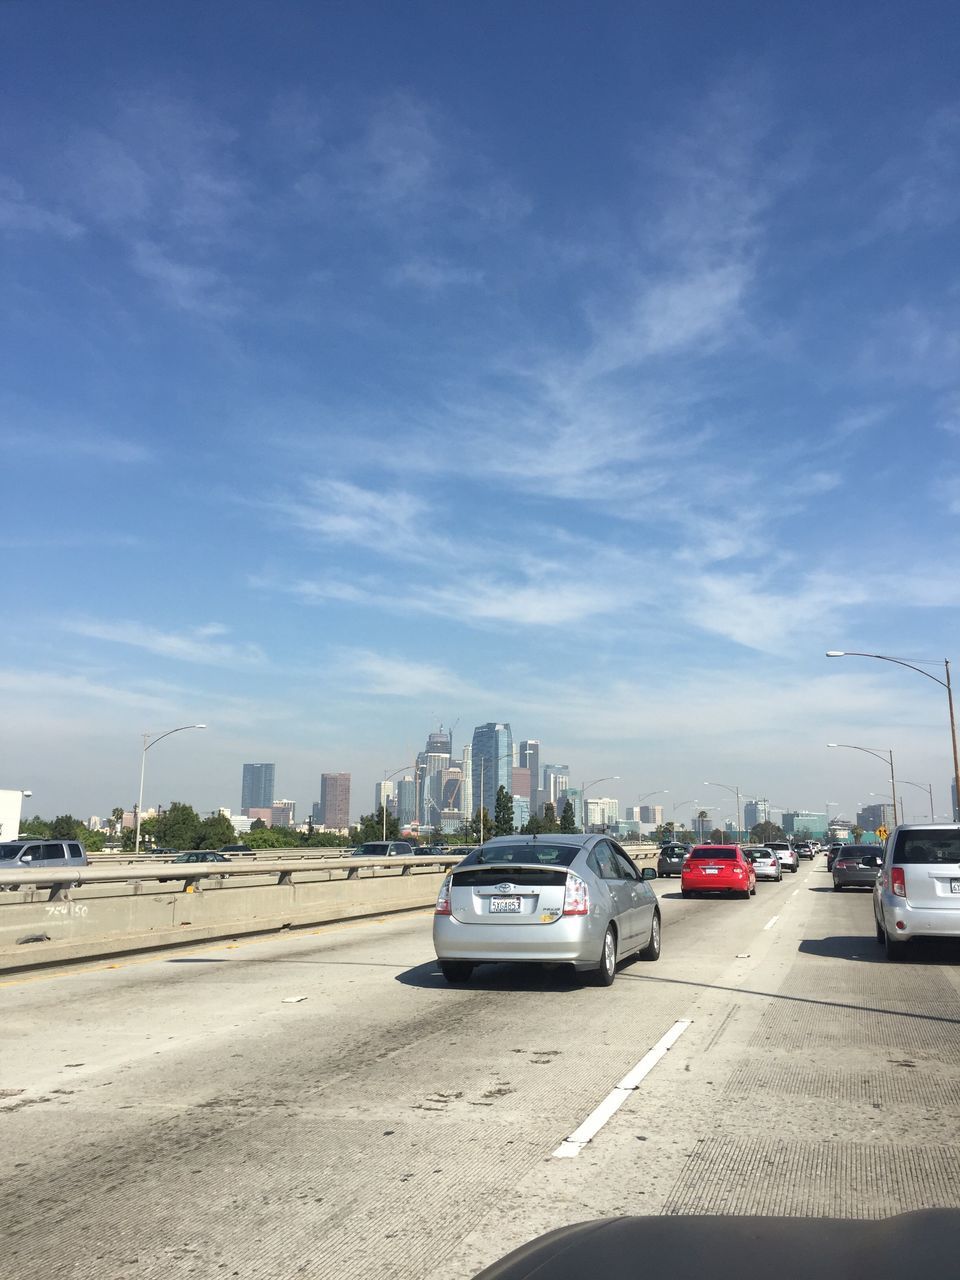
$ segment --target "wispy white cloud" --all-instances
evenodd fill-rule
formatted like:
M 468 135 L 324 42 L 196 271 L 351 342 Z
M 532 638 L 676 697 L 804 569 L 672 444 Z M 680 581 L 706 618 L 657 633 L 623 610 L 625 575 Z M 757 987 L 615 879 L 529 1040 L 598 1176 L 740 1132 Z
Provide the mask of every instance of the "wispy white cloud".
M 211 624 L 180 633 L 164 632 L 135 621 L 122 621 L 112 622 L 89 619 L 77 619 L 63 623 L 64 629 L 76 635 L 142 649 L 162 657 L 183 661 L 227 667 L 261 665 L 267 660 L 259 646 L 251 644 L 234 644 L 223 639 L 229 632 L 221 624 Z
M 452 287 L 477 286 L 484 282 L 484 273 L 480 268 L 468 267 L 436 259 L 417 257 L 405 261 L 390 269 L 387 275 L 388 282 L 395 285 L 410 285 L 431 293 L 440 293 Z
M 51 429 L 46 427 L 32 428 L 15 421 L 9 425 L 0 424 L 0 444 L 9 456 L 42 457 L 52 463 L 58 460 L 89 458 L 101 463 L 124 465 L 142 464 L 154 460 L 155 452 L 152 447 L 138 441 L 122 438 L 82 423 Z M 16 419 L 21 417 L 17 406 L 4 409 L 5 417 Z
M 242 298 L 237 287 L 225 273 L 217 268 L 176 259 L 157 244 L 140 240 L 131 245 L 131 260 L 137 272 L 154 285 L 162 298 L 169 304 L 185 312 L 213 318 L 230 316 L 238 311 Z
M 18 233 L 51 234 L 67 240 L 75 239 L 83 234 L 83 228 L 75 219 L 62 212 L 44 207 L 28 199 L 22 184 L 8 177 L 0 177 L 0 232 Z
M 265 503 L 266 508 L 297 528 L 335 543 L 351 544 L 378 550 L 386 554 L 411 556 L 420 560 L 426 553 L 421 523 L 428 510 L 422 499 L 406 490 L 397 488 L 376 490 L 338 479 L 311 479 L 304 483 L 304 495 L 299 498 L 278 497 Z
M 337 668 L 342 678 L 350 683 L 357 693 L 412 699 L 432 696 L 468 699 L 476 699 L 483 696 L 479 688 L 464 680 L 453 671 L 440 665 L 387 655 L 368 649 L 341 649 L 335 659 Z

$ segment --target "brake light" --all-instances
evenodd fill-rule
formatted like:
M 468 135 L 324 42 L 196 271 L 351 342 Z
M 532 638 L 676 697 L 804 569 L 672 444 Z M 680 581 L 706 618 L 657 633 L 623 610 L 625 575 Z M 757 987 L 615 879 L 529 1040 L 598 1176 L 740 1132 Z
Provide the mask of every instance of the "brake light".
M 576 875 L 568 873 L 566 881 L 563 911 L 563 915 L 587 915 L 589 911 L 589 896 L 587 884 Z
M 905 880 L 905 876 L 903 867 L 893 867 L 891 871 L 891 889 L 894 895 L 906 898 Z
M 435 915 L 451 915 L 450 895 L 451 885 L 451 877 L 448 875 L 444 880 L 439 891 L 435 907 Z

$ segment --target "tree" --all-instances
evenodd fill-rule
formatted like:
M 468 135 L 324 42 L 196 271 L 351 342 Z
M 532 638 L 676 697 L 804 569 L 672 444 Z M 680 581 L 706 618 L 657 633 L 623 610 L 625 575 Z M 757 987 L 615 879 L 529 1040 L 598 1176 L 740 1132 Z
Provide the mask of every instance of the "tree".
M 522 830 L 522 834 L 540 834 L 544 832 L 543 820 L 539 816 L 531 815 Z
M 236 833 L 230 820 L 224 815 L 218 814 L 205 818 L 199 825 L 197 836 L 198 843 L 195 847 L 199 849 L 217 849 L 226 844 L 233 844 L 236 840 Z
M 542 832 L 549 833 L 557 832 L 559 829 L 555 807 L 551 802 L 547 802 L 544 806 L 542 821 Z
M 251 824 L 251 831 L 267 829 L 267 824 L 263 819 L 258 817 Z
M 384 827 L 384 809 L 382 804 L 373 815 L 361 815 L 358 825 L 351 832 L 351 838 L 357 844 L 382 840 L 384 836 L 384 828 L 388 840 L 400 838 L 400 827 L 397 818 L 387 814 Z
M 50 825 L 50 837 L 56 839 L 78 839 L 78 829 L 82 832 L 87 832 L 84 824 L 69 814 L 55 816 Z
M 714 828 L 709 835 L 709 842 L 716 844 L 722 844 L 726 842 L 726 835 L 720 828 Z
M 19 834 L 36 838 L 45 838 L 50 836 L 50 824 L 37 815 L 32 818 L 27 820 L 21 821 L 20 825 Z
M 253 849 L 293 848 L 299 846 L 300 838 L 298 833 L 288 828 L 273 828 L 265 826 L 254 830 L 251 825 L 251 830 L 245 837 L 245 842 Z
M 857 845 L 861 844 L 862 839 L 865 832 L 864 828 L 858 825 L 856 825 L 851 828 L 851 833 L 853 836 L 855 844 Z
M 115 839 L 118 831 L 122 829 L 124 811 L 122 807 L 118 806 L 111 811 L 110 828 L 111 837 Z
M 702 837 L 702 833 L 705 829 L 705 825 L 708 820 L 708 811 L 704 809 L 700 809 L 696 815 L 697 823 L 698 838 Z
M 199 848 L 197 841 L 200 837 L 201 820 L 192 806 L 175 801 L 154 820 L 156 839 L 161 846 L 183 850 Z M 146 824 L 141 822 L 141 834 Z
M 780 841 L 786 840 L 786 835 L 781 827 L 767 820 L 753 826 L 750 831 L 749 838 L 752 844 L 765 845 L 769 840 Z
M 566 798 L 561 811 L 559 827 L 560 831 L 564 833 L 573 833 L 577 831 L 573 804 L 569 798 Z
M 478 808 L 471 822 L 471 835 L 474 840 L 481 842 L 490 837 L 492 830 L 492 826 L 488 811 L 484 808 L 482 811 Z
M 495 801 L 494 834 L 500 836 L 512 834 L 514 830 L 513 798 L 501 784 L 497 791 Z

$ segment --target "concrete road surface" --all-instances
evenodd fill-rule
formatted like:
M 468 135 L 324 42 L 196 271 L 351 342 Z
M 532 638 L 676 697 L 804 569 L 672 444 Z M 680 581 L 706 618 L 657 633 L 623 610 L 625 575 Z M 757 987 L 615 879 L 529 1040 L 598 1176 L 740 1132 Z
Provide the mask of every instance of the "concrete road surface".
M 678 880 L 657 881 L 665 927 L 661 962 L 625 964 L 610 990 L 585 985 L 560 971 L 484 966 L 466 988 L 449 988 L 433 963 L 429 913 L 21 976 L 0 981 L 0 1216 L 4 1274 L 22 1280 L 205 1277 L 463 1280 L 520 1242 L 556 1225 L 604 1215 L 701 1213 L 881 1216 L 918 1206 L 960 1205 L 960 948 L 934 943 L 905 965 L 889 965 L 874 939 L 869 893 L 834 894 L 821 858 L 749 900 L 680 900 Z M 568 1138 L 668 1032 L 678 1038 L 591 1140 L 571 1154 Z

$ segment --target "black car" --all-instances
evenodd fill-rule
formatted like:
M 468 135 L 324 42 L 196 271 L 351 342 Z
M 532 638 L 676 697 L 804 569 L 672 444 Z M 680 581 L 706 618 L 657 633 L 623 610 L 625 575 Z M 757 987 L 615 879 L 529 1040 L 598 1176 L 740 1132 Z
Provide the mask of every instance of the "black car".
M 657 877 L 668 877 L 675 874 L 680 875 L 684 861 L 689 851 L 688 845 L 676 843 L 662 846 L 659 853 L 657 865 Z
M 848 886 L 856 886 L 872 888 L 878 877 L 882 860 L 880 852 L 874 847 L 847 846 L 847 848 L 836 856 L 832 865 L 833 886 L 835 891 L 839 891 Z

